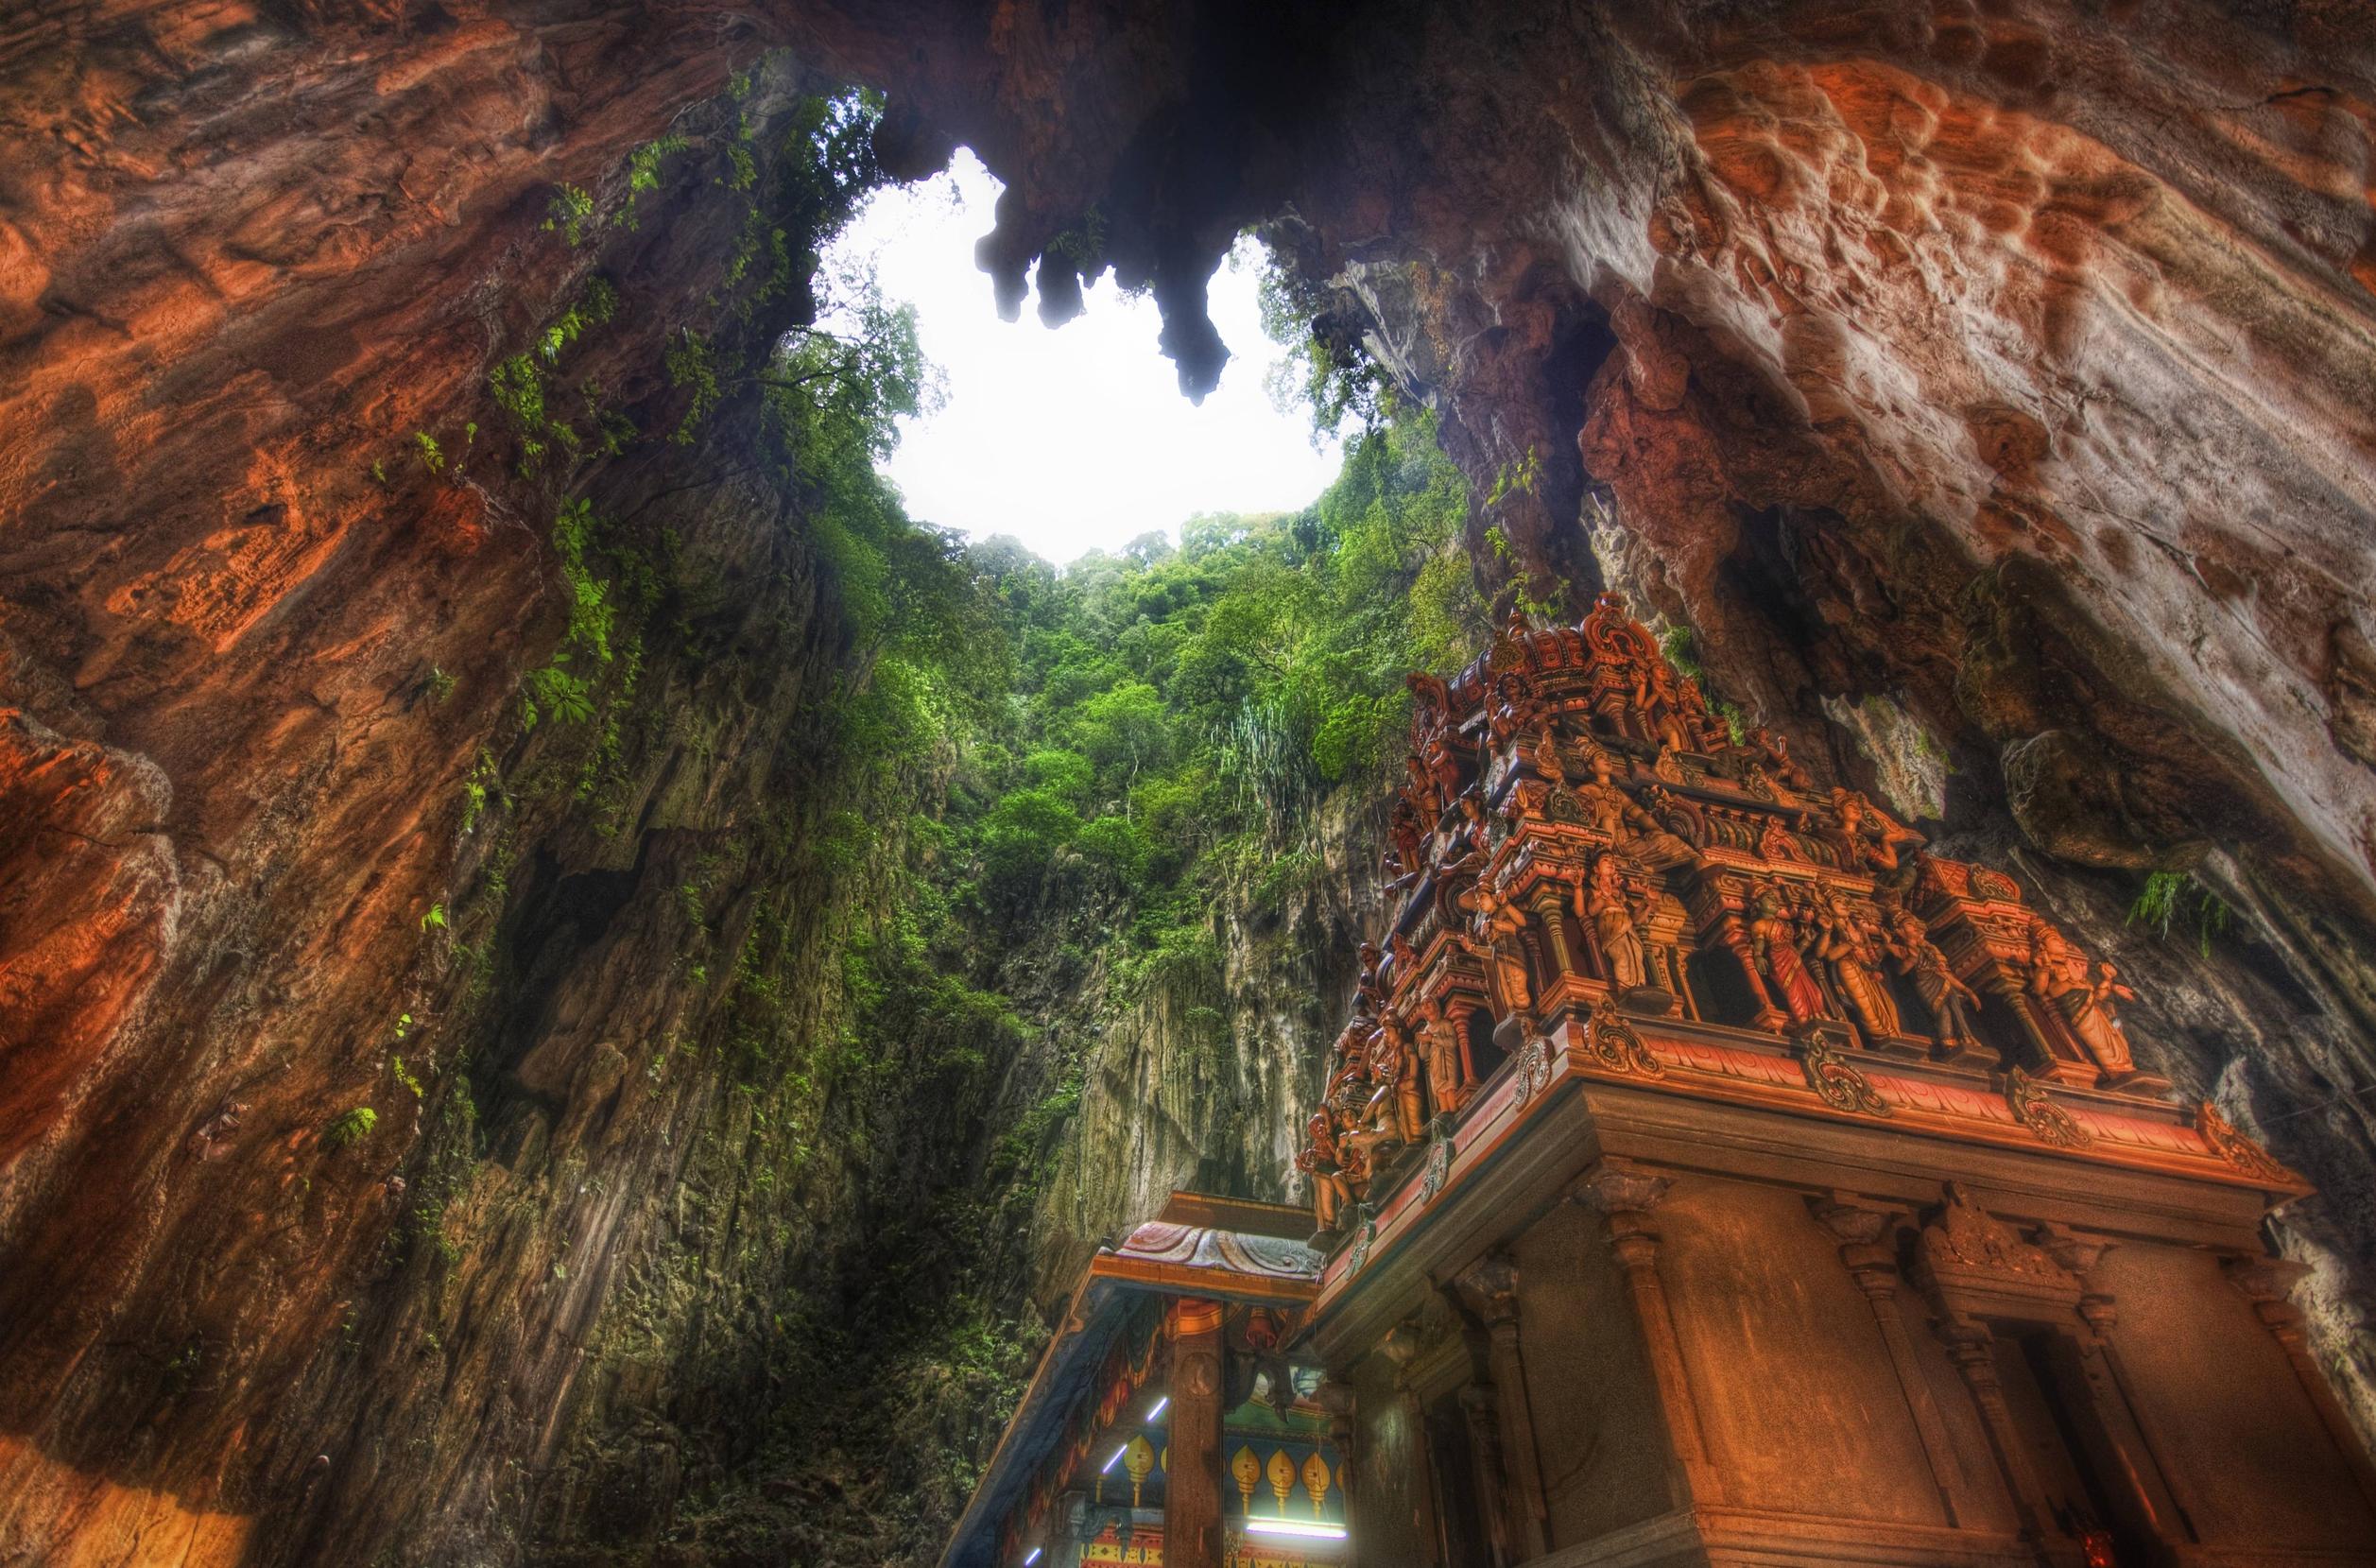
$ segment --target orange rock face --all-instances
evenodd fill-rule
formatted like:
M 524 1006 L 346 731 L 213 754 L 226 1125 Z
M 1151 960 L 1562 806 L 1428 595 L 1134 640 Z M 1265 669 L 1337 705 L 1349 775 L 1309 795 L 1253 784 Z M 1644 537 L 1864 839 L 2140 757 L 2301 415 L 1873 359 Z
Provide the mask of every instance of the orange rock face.
M 801 692 L 847 657 L 812 570 L 762 496 L 701 490 L 745 455 L 654 442 L 579 487 L 608 512 L 655 505 L 736 584 L 777 582 L 799 615 L 721 611 L 765 679 L 728 704 L 688 658 L 680 687 L 734 712 L 715 750 L 643 756 L 652 818 L 625 850 L 529 823 L 501 863 L 463 823 L 468 786 L 563 618 L 542 537 L 561 484 L 506 479 L 518 452 L 432 472 L 414 441 L 514 443 L 486 381 L 602 271 L 626 298 L 618 324 L 571 366 L 656 431 L 683 412 L 662 358 L 680 329 L 709 330 L 732 244 L 726 110 L 677 122 L 772 45 L 890 91 L 885 156 L 913 172 L 964 141 L 1010 184 L 983 255 L 1006 302 L 1074 309 L 1078 267 L 1043 253 L 1094 211 L 1123 281 L 1151 283 L 1190 389 L 1222 373 L 1203 282 L 1241 226 L 1265 220 L 1344 301 L 1485 493 L 1515 476 L 1477 527 L 1499 526 L 1540 589 L 1600 576 L 1586 520 L 1614 507 L 1613 563 L 1694 629 L 1713 682 L 1812 750 L 1864 767 L 1823 703 L 1886 698 L 1946 744 L 1971 832 L 2007 827 L 2065 864 L 2132 871 L 2212 849 L 2267 941 L 2209 972 L 2165 1070 L 2202 1088 L 2245 1059 L 2243 1100 L 2297 1115 L 2267 1141 L 2332 1195 L 2289 1234 L 2364 1286 L 2376 1240 L 2376 1159 L 2348 1097 L 2376 1074 L 2376 26 L 2364 5 L 2103 5 L 1382 6 L 1355 17 L 1243 5 L 667 3 L 68 0 L 0 20 L 0 1557 L 182 1532 L 191 1560 L 369 1559 L 423 1516 L 410 1550 L 476 1551 L 527 1507 L 513 1477 L 675 1359 L 581 1393 L 575 1370 L 619 1278 L 734 1115 L 721 1077 L 641 1087 L 611 1036 L 714 1023 L 673 970 L 666 903 L 715 832 L 782 807 Z M 436 1060 L 421 1104 L 392 1076 L 399 1020 L 460 1006 L 451 954 L 426 914 L 481 898 L 523 984 L 488 1033 L 507 1138 L 439 1223 L 491 1237 L 453 1271 L 372 1272 L 416 1205 L 392 1187 L 459 1063 Z M 620 210 L 627 156 L 681 122 L 700 178 L 584 249 L 547 224 L 561 184 Z M 353 1347 L 357 1321 L 407 1346 L 436 1323 L 447 1360 L 377 1360 Z M 2071 918 L 2119 939 L 2119 890 L 2070 878 Z M 324 1149 L 325 1129 L 366 1099 L 384 1118 L 360 1153 Z M 586 1529 L 546 1490 L 537 1528 Z

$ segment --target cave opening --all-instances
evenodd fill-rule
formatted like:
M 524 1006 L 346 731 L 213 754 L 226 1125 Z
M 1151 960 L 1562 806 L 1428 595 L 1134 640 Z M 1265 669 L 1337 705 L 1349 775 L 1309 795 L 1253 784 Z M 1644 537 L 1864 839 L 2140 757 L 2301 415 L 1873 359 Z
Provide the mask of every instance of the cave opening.
M 1241 1567 L 1324 1560 L 1357 1525 L 1364 1560 L 1515 1565 L 1721 1495 L 1750 1535 L 1840 1503 L 1757 1458 L 1798 1450 L 1741 1413 L 1784 1396 L 1864 1507 L 1834 1538 L 2008 1562 L 2027 1537 L 2143 1559 L 2223 1551 L 2247 1521 L 2268 1560 L 2358 1560 L 2376 1243 L 2376 810 L 2367 775 L 2370 500 L 2369 38 L 2344 8 L 2154 7 L 1892 20 L 1832 2 L 1564 11 L 1498 0 L 1357 7 L 771 4 L 748 12 L 357 0 L 259 9 L 60 0 L 0 52 L 0 1559 L 143 1562 L 751 1562 L 1207 1563 L 1093 1486 L 1101 1529 L 1063 1536 L 1018 1447 L 1110 1437 L 1158 1500 L 1171 1478 L 1155 1375 L 1191 1393 Z M 1141 1301 L 1203 1268 L 1229 1276 L 1218 1323 Z

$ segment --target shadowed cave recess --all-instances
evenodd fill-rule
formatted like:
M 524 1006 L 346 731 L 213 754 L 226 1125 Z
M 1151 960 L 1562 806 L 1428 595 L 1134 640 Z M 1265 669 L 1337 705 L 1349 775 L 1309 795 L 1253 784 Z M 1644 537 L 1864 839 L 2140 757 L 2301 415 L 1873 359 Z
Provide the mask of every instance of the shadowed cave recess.
M 1382 5 L 60 0 L 0 20 L 0 1562 L 870 1563 L 931 1559 L 1089 1252 L 1181 1186 L 1294 1198 L 1290 1156 L 1383 895 L 1379 859 L 1411 664 L 1455 668 L 1511 601 L 1568 619 L 1615 587 L 1726 703 L 1954 853 L 2011 869 L 2040 908 L 2123 972 L 2141 1063 L 2203 1097 L 2321 1190 L 2274 1218 L 2321 1364 L 2364 1431 L 2376 1422 L 2376 20 L 2358 3 Z M 894 311 L 818 334 L 819 249 L 868 190 L 934 172 L 963 145 L 1007 187 L 979 255 L 998 308 L 1065 319 L 1115 285 L 1151 287 L 1185 395 L 1225 373 L 1204 281 L 1249 228 L 1272 248 L 1332 392 L 1391 408 L 1313 509 L 1117 556 L 1074 577 L 910 523 L 869 466 L 924 383 Z

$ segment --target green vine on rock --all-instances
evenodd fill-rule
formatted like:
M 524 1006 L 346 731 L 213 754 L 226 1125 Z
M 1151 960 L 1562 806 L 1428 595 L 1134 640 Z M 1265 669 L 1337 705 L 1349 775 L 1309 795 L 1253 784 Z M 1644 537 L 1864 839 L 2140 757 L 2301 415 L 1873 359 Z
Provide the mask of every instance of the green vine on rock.
M 2198 954 L 2209 958 L 2214 938 L 2228 930 L 2233 915 L 2230 905 L 2216 892 L 2187 871 L 2157 870 L 2149 873 L 2127 913 L 2126 923 L 2150 927 L 2161 939 L 2169 939 L 2178 924 L 2191 924 Z
M 661 165 L 668 159 L 690 149 L 693 144 L 687 136 L 673 132 L 636 147 L 628 158 L 628 202 L 620 216 L 622 225 L 632 232 L 638 225 L 637 204 L 642 195 L 659 189 Z
M 548 207 L 548 215 L 542 226 L 544 232 L 560 232 L 568 247 L 576 248 L 580 244 L 595 217 L 595 205 L 592 194 L 581 187 L 571 183 L 557 184 Z
M 373 1132 L 377 1120 L 377 1111 L 366 1105 L 352 1108 L 336 1118 L 326 1127 L 321 1136 L 322 1146 L 332 1150 L 340 1150 L 361 1143 Z

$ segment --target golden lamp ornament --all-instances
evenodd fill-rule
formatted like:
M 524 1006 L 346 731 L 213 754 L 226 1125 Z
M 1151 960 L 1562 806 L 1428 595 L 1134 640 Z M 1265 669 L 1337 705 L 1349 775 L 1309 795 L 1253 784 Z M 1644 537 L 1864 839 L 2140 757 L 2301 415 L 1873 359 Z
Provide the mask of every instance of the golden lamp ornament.
M 1231 1474 L 1241 1494 L 1241 1505 L 1244 1511 L 1250 1514 L 1252 1494 L 1262 1476 L 1262 1465 L 1250 1447 L 1242 1445 L 1231 1458 Z
M 1298 1479 L 1298 1468 L 1283 1448 L 1274 1452 L 1267 1464 L 1267 1479 L 1277 1500 L 1280 1513 L 1284 1514 L 1286 1501 Z
M 1132 1438 L 1126 1447 L 1123 1463 L 1132 1484 L 1132 1506 L 1134 1509 L 1141 1507 L 1144 1484 L 1155 1467 L 1156 1457 L 1152 1447 L 1142 1436 Z
M 1316 1449 L 1304 1461 L 1301 1470 L 1301 1480 L 1305 1490 L 1310 1498 L 1315 1519 L 1321 1517 L 1325 1499 L 1331 1481 L 1330 1467 Z

